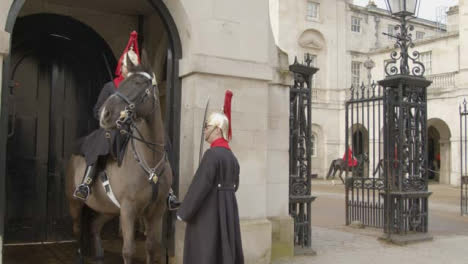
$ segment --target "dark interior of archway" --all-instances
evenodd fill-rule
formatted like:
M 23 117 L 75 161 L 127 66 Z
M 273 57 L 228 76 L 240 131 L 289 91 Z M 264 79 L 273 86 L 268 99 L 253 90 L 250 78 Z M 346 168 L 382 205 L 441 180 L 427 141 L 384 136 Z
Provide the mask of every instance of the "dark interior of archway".
M 431 180 L 439 181 L 440 171 L 440 135 L 438 131 L 435 127 L 431 126 L 429 126 L 428 131 L 428 150 L 427 148 L 428 154 L 428 161 L 429 171 L 428 178 Z
M 71 239 L 71 228 L 64 191 L 63 167 L 65 162 L 73 150 L 75 139 L 85 135 L 97 127 L 98 123 L 92 116 L 92 107 L 103 84 L 111 79 L 109 70 L 115 68 L 115 59 L 110 49 L 103 39 L 91 28 L 69 17 L 49 14 L 39 14 L 19 18 L 15 25 L 12 38 L 10 77 L 12 85 L 9 98 L 9 128 L 10 134 L 7 144 L 7 176 L 6 181 L 7 199 L 5 221 L 5 243 L 49 241 L 57 241 Z
M 353 155 L 355 156 L 362 155 L 364 152 L 364 147 L 363 134 L 361 130 L 358 130 L 353 133 L 353 141 L 352 139 L 353 147 Z

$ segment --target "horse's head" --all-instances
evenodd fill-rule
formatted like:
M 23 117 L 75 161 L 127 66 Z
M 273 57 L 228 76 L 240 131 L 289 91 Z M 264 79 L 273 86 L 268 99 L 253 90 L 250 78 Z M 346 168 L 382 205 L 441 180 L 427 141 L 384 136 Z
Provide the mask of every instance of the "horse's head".
M 129 58 L 128 61 L 128 76 L 119 86 L 118 91 L 108 98 L 102 107 L 100 115 L 100 127 L 107 129 L 121 129 L 121 125 L 130 124 L 140 118 L 145 119 L 153 114 L 156 109 L 159 109 L 159 92 L 157 87 L 153 83 L 154 75 L 151 70 L 151 68 L 147 62 L 146 52 L 144 50 L 142 56 L 142 61 L 140 65 L 134 65 Z

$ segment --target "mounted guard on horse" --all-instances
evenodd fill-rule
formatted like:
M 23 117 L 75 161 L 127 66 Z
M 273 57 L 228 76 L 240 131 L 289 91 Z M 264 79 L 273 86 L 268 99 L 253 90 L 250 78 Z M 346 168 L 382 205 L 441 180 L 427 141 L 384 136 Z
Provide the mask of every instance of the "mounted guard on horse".
M 100 235 L 103 225 L 119 215 L 123 239 L 122 256 L 125 264 L 131 264 L 135 249 L 135 221 L 142 219 L 145 227 L 146 263 L 154 263 L 158 257 L 157 251 L 158 245 L 162 247 L 163 240 L 162 235 L 163 217 L 167 208 L 176 206 L 174 195 L 170 195 L 173 175 L 172 168 L 167 155 L 167 144 L 159 94 L 155 76 L 144 50 L 140 61 L 137 43 L 137 36 L 135 31 L 131 37 L 124 53 L 119 61 L 117 69 L 119 76 L 112 82 L 106 84 L 95 108 L 100 124 L 100 129 L 92 133 L 81 142 L 80 152 L 71 156 L 66 169 L 66 194 L 68 199 L 70 215 L 73 222 L 73 232 L 77 238 L 82 238 L 83 225 L 89 226 L 90 241 L 80 240 L 78 252 L 79 261 L 84 264 L 80 247 L 92 241 L 96 263 L 104 264 L 104 252 Z M 83 209 L 85 205 L 95 212 L 92 218 L 83 218 Z M 96 180 L 102 184 L 93 184 Z
M 82 182 L 75 190 L 73 196 L 79 200 L 86 201 L 90 193 L 90 187 L 93 183 L 98 172 L 106 164 L 103 164 L 109 155 L 113 157 L 117 161 L 120 167 L 124 155 L 125 155 L 126 146 L 129 141 L 129 135 L 118 130 L 107 130 L 100 128 L 94 131 L 84 138 L 79 141 L 79 154 L 83 155 L 86 161 L 86 170 L 83 176 Z M 117 77 L 105 84 L 100 93 L 97 101 L 93 109 L 94 117 L 99 121 L 102 113 L 100 111 L 105 101 L 111 96 L 115 94 L 119 96 L 118 89 L 120 85 L 128 76 L 128 60 L 134 65 L 139 65 L 141 62 L 138 46 L 138 37 L 137 32 L 133 31 L 128 42 L 126 47 L 119 60 L 115 73 Z M 168 207 L 172 210 L 177 208 L 180 204 L 171 189 L 168 199 Z

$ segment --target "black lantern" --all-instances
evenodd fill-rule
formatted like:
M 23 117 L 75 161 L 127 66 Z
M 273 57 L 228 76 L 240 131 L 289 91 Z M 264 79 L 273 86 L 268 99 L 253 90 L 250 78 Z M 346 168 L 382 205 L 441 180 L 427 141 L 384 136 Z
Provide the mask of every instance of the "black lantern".
M 417 15 L 417 12 L 419 8 L 419 0 L 385 0 L 386 3 L 389 10 L 392 15 L 399 17 L 403 17 Z
M 400 74 L 405 75 L 412 75 L 422 77 L 425 72 L 425 67 L 419 60 L 420 53 L 416 51 L 409 52 L 409 48 L 415 48 L 412 40 L 412 35 L 410 32 L 414 30 L 414 26 L 408 23 L 409 20 L 417 14 L 419 8 L 420 0 L 385 0 L 391 14 L 399 20 L 400 24 L 395 26 L 395 31 L 400 31 L 394 35 L 384 34 L 396 39 L 395 47 L 400 49 L 400 52 L 394 51 L 391 54 L 391 60 L 385 63 L 385 72 L 387 76 L 392 76 Z M 400 60 L 400 67 L 397 67 L 396 62 Z M 412 64 L 409 63 L 411 60 Z

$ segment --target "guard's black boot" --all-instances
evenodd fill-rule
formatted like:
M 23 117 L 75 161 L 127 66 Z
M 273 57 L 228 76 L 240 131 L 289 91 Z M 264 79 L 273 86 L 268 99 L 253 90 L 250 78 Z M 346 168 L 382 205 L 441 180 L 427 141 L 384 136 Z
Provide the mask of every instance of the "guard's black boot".
M 181 203 L 182 202 L 179 202 L 176 195 L 174 194 L 172 189 L 171 188 L 168 195 L 168 199 L 167 201 L 168 205 L 168 209 L 171 210 L 176 210 L 180 207 Z
M 86 201 L 90 193 L 90 185 L 93 183 L 96 172 L 95 174 L 95 165 L 92 165 L 87 167 L 81 184 L 76 188 L 74 193 L 73 196 L 78 199 L 81 200 Z

